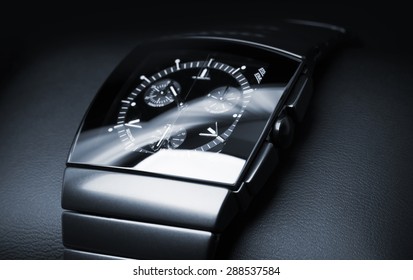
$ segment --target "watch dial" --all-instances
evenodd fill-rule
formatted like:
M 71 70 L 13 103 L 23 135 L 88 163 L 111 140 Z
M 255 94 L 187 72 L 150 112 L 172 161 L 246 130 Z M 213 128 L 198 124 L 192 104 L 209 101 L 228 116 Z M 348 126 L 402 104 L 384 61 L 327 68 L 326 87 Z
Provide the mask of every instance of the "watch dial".
M 176 60 L 174 65 L 148 76 L 142 75 L 140 83 L 121 101 L 115 129 L 126 150 L 144 153 L 155 153 L 161 148 L 176 148 L 203 151 L 220 151 L 234 130 L 250 100 L 252 90 L 249 83 L 240 69 L 211 58 L 207 60 L 203 60 L 183 62 Z M 185 130 L 185 136 L 178 146 L 175 138 L 183 134 L 179 130 Z M 141 139 L 140 135 L 151 135 L 146 139 Z
M 269 50 L 260 49 L 244 44 L 237 44 L 222 40 L 190 39 L 163 41 L 146 46 L 139 47 L 126 58 L 108 79 L 98 94 L 85 119 L 69 158 L 69 162 L 117 168 L 121 168 L 158 174 L 235 185 L 266 135 L 275 116 L 280 109 L 279 104 L 299 66 L 299 62 Z

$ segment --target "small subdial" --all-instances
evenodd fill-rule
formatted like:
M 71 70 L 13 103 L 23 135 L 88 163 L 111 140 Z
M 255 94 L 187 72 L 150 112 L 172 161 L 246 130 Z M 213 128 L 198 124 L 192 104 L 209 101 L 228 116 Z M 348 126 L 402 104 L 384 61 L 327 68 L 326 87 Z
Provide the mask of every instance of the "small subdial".
M 222 86 L 224 87 L 219 87 L 211 91 L 206 97 L 207 102 L 206 103 L 205 108 L 208 112 L 216 114 L 226 112 L 234 108 L 238 104 L 240 99 L 242 95 L 241 91 L 236 88 L 228 86 Z
M 162 107 L 170 104 L 174 102 L 177 98 L 181 90 L 181 87 L 179 83 L 173 80 L 169 79 L 165 79 L 158 81 L 151 85 L 146 91 L 144 95 L 144 99 L 146 103 L 150 106 L 155 107 Z
M 175 149 L 177 148 L 185 141 L 187 134 L 186 130 L 183 128 L 176 128 L 169 124 L 165 126 L 164 126 L 162 130 L 157 130 L 157 135 L 152 136 L 155 140 L 150 146 L 150 147 L 153 151 L 157 151 L 161 149 Z

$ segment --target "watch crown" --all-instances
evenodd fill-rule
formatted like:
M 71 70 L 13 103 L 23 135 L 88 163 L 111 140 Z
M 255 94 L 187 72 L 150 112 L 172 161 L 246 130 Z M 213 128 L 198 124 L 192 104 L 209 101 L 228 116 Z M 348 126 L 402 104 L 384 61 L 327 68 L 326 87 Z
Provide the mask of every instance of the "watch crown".
M 293 122 L 292 118 L 287 115 L 282 115 L 282 116 L 278 118 L 274 125 L 273 129 L 270 135 L 270 137 L 275 146 L 284 149 L 288 148 L 291 144 L 293 140 L 295 128 L 294 120 Z

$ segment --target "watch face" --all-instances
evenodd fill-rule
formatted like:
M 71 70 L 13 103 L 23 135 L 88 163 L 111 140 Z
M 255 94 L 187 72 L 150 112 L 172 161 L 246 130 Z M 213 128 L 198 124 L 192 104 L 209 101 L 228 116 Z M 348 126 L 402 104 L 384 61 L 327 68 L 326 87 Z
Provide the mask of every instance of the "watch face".
M 137 47 L 114 71 L 99 91 L 84 120 L 70 154 L 69 163 L 121 169 L 154 175 L 167 176 L 206 181 L 235 186 L 253 158 L 280 109 L 289 87 L 301 64 L 298 60 L 262 47 L 253 46 L 246 43 L 220 39 L 192 38 L 188 39 L 162 40 Z

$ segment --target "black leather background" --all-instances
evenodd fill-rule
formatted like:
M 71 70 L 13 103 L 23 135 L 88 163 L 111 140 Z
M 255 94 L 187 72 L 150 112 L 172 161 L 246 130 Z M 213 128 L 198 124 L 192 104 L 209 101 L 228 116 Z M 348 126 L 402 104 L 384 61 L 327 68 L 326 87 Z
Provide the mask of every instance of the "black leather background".
M 251 208 L 242 224 L 235 228 L 224 246 L 222 258 L 271 259 L 413 259 L 413 124 L 412 43 L 409 39 L 408 12 L 394 7 L 346 2 L 334 3 L 320 1 L 267 3 L 259 1 L 252 3 L 212 1 L 201 1 L 189 9 L 179 2 L 157 5 L 139 6 L 126 3 L 72 6 L 72 2 L 57 6 L 30 4 L 26 10 L 11 4 L 2 9 L 0 101 L 0 259 L 58 259 L 62 257 L 60 206 L 61 184 L 67 154 L 78 126 L 96 91 L 116 65 L 144 36 L 172 32 L 184 26 L 207 26 L 209 21 L 271 22 L 271 18 L 292 17 L 331 22 L 348 27 L 360 37 L 362 45 L 343 48 L 317 68 L 314 96 L 304 122 L 298 129 L 293 147 L 282 155 L 281 164 Z

